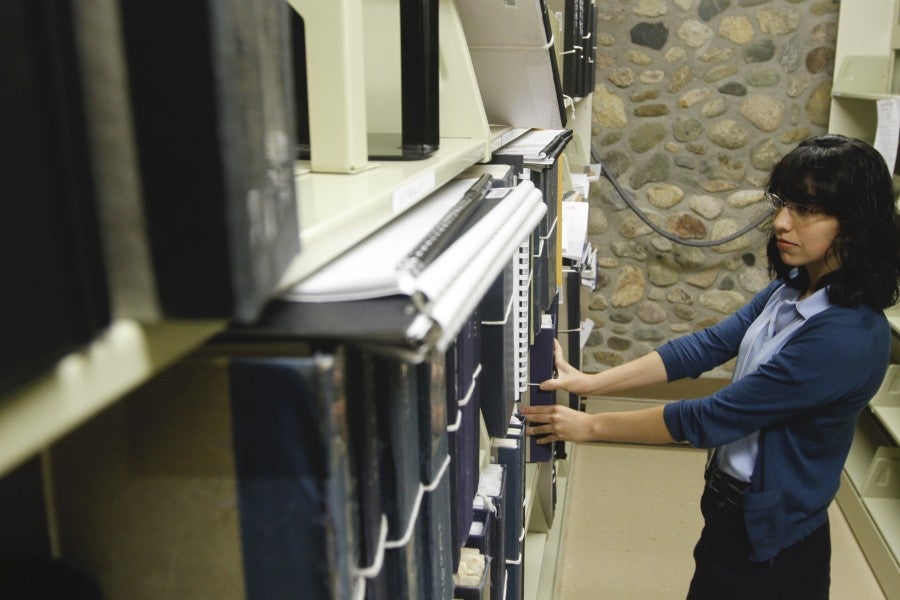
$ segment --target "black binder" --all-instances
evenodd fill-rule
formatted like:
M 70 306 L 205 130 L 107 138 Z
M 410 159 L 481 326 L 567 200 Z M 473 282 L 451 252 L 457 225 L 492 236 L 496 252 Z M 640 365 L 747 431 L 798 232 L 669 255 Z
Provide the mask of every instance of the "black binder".
M 0 225 L 0 263 L 9 292 L 5 296 L 4 342 L 0 351 L 0 395 L 10 391 L 51 366 L 58 358 L 88 342 L 108 324 L 110 319 L 107 285 L 96 213 L 94 182 L 91 173 L 81 83 L 70 3 L 45 0 L 16 0 L 0 4 L 0 56 L 4 56 L 0 79 L 5 116 L 3 129 L 5 198 Z
M 583 67 L 581 96 L 586 96 L 594 90 L 596 82 L 597 18 L 597 10 L 595 0 L 585 0 L 584 15 L 584 36 Z
M 400 7 L 401 33 L 402 126 L 400 150 L 402 156 L 425 158 L 438 149 L 440 133 L 439 104 L 439 61 L 438 0 L 401 0 Z M 384 158 L 394 157 L 392 152 Z
M 563 43 L 563 63 L 562 84 L 565 94 L 575 98 L 581 95 L 580 79 L 583 73 L 583 48 L 581 44 L 583 12 L 584 8 L 584 0 L 565 0 L 564 12 Z
M 238 1 L 231 2 L 163 0 L 156 2 L 123 2 L 120 6 L 144 209 L 158 294 L 163 314 L 170 317 L 255 319 L 299 250 L 298 211 L 294 188 L 294 121 L 288 4 L 280 0 Z

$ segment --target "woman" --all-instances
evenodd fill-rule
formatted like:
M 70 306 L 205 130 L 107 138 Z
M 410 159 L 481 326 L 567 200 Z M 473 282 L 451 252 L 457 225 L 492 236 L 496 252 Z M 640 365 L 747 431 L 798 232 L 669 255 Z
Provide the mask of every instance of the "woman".
M 696 376 L 737 356 L 732 383 L 710 396 L 632 412 L 588 414 L 557 405 L 522 408 L 530 434 L 543 435 L 539 442 L 595 440 L 658 443 L 682 442 L 712 450 L 701 504 L 705 525 L 694 551 L 696 567 L 687 598 L 770 599 L 828 598 L 830 576 L 830 541 L 827 510 L 836 493 L 859 413 L 878 389 L 890 359 L 891 332 L 882 309 L 897 303 L 900 262 L 891 176 L 881 155 L 865 143 L 837 135 L 826 135 L 805 141 L 781 159 L 771 173 L 766 195 L 774 210 L 767 250 L 769 267 L 777 279 L 736 313 L 715 326 L 669 342 L 650 354 L 600 373 L 584 374 L 567 363 L 557 342 L 555 353 L 557 377 L 540 384 L 543 390 L 564 389 L 581 395 L 608 394 L 635 387 Z

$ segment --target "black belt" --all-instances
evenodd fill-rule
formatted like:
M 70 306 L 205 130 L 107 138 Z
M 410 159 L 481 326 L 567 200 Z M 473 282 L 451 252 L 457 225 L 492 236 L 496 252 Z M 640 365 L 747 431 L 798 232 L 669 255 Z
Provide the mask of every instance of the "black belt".
M 706 486 L 723 500 L 737 507 L 742 507 L 743 491 L 748 487 L 749 483 L 739 480 L 719 469 L 714 460 L 712 460 L 705 473 Z

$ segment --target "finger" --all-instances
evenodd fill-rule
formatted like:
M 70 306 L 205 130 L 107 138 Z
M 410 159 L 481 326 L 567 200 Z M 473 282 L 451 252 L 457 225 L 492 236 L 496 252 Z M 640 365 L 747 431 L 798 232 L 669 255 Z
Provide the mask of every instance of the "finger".
M 520 413 L 526 415 L 546 413 L 552 413 L 555 409 L 555 405 L 531 405 L 529 406 L 525 406 L 520 408 Z
M 553 391 L 558 389 L 562 386 L 558 379 L 549 379 L 544 381 L 539 384 L 539 388 L 543 391 Z
M 551 423 L 553 418 L 551 414 L 547 413 L 535 413 L 526 415 L 526 421 L 531 424 L 538 423 Z
M 553 426 L 548 424 L 532 426 L 526 429 L 526 434 L 534 436 L 539 436 L 553 434 Z

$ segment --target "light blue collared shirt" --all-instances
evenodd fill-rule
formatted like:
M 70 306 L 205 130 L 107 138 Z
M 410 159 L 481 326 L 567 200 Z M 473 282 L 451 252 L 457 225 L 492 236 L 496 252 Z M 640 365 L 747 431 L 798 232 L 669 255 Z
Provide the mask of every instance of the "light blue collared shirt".
M 751 373 L 777 353 L 806 320 L 830 307 L 826 289 L 821 289 L 804 299 L 798 301 L 799 291 L 782 285 L 771 296 L 762 312 L 747 330 L 741 342 L 732 381 L 736 381 Z M 717 448 L 715 455 L 721 470 L 740 480 L 749 482 L 756 462 L 759 432 L 755 431 L 740 439 Z

